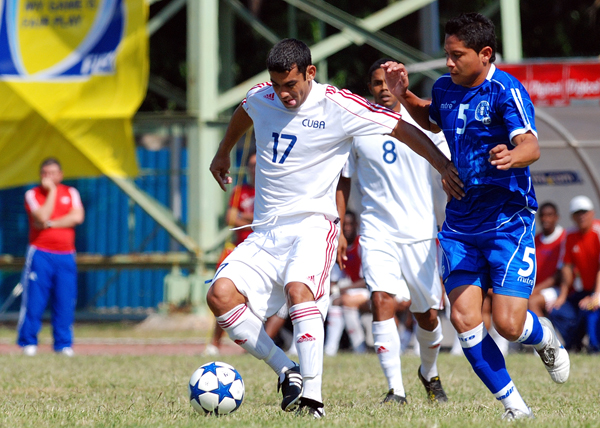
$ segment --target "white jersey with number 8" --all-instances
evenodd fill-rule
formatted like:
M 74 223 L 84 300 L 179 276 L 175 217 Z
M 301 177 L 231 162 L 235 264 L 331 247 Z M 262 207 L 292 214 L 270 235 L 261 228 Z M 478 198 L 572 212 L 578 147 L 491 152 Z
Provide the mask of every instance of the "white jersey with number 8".
M 425 159 L 413 151 L 405 144 L 390 136 L 372 136 L 355 138 L 349 160 L 343 171 L 342 176 L 351 177 L 356 173 L 361 194 L 361 220 L 360 235 L 388 239 L 401 243 L 412 243 L 435 238 L 436 234 L 436 222 L 434 210 L 432 171 L 439 181 L 439 176 Z M 449 150 L 443 135 L 426 132 L 427 136 L 449 157 Z M 402 106 L 401 111 L 403 119 L 422 130 Z

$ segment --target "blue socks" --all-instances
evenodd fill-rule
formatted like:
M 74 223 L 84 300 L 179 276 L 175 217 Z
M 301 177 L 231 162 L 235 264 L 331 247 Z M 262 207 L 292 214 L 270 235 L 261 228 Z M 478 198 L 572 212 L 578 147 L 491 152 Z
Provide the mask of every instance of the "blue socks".
M 545 344 L 544 337 L 544 331 L 542 326 L 537 315 L 532 312 L 528 309 L 523 331 L 521 335 L 517 340 L 517 342 L 527 345 L 536 345 Z M 547 340 L 549 341 L 550 337 L 548 335 Z
M 512 381 L 506 369 L 504 357 L 498 347 L 485 328 L 483 323 L 468 332 L 460 333 L 458 336 L 465 355 L 472 366 L 475 372 L 493 394 L 497 393 L 506 387 Z

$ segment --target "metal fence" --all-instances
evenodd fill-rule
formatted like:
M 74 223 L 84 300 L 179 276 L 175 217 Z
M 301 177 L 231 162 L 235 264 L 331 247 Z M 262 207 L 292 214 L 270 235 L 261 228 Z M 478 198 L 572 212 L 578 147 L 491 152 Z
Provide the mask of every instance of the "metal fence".
M 76 228 L 76 246 L 78 253 L 102 255 L 164 253 L 184 250 L 154 220 L 135 204 L 113 183 L 105 177 L 88 179 L 66 180 L 65 184 L 73 186 L 79 190 L 86 213 L 85 222 Z M 81 270 L 78 279 L 78 293 L 77 310 L 100 313 L 142 313 L 149 308 L 156 308 L 163 300 L 163 279 L 170 271 L 164 268 L 154 269 L 129 268 Z M 187 149 L 180 145 L 177 154 L 168 146 L 152 149 L 137 146 L 137 154 L 140 173 L 134 182 L 142 189 L 167 207 L 172 207 L 174 201 L 179 201 L 177 209 L 181 221 L 185 226 L 187 207 Z M 24 192 L 34 186 L 24 186 L 0 191 L 0 253 L 22 258 L 25 253 L 28 241 L 28 222 L 24 207 Z M 20 272 L 13 269 L 0 270 L 0 303 L 5 302 L 20 279 Z M 20 299 L 16 299 L 5 311 L 18 311 Z M 172 159 L 174 152 L 178 164 L 173 166 Z

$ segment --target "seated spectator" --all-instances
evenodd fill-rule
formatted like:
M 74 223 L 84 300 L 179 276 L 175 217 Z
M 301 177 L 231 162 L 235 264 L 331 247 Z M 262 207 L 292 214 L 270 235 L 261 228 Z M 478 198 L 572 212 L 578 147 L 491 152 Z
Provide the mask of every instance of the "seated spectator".
M 535 238 L 537 271 L 535 287 L 528 303 L 529 309 L 537 315 L 546 317 L 548 313 L 548 309 L 555 303 L 560 291 L 560 286 L 561 280 L 560 269 L 567 233 L 565 229 L 558 224 L 559 219 L 559 215 L 557 206 L 549 201 L 540 206 L 538 213 L 539 220 L 542 230 Z
M 589 350 L 596 353 L 600 347 L 597 332 L 598 310 L 598 301 L 596 293 L 600 293 L 600 220 L 596 220 L 592 201 L 587 196 L 577 196 L 570 201 L 570 213 L 577 228 L 567 233 L 563 266 L 561 270 L 562 275 L 560 293 L 551 308 L 549 316 L 554 325 L 563 337 L 565 348 L 579 350 L 582 346 L 582 340 L 587 332 L 589 339 Z
M 345 268 L 341 270 L 337 264 L 331 274 L 332 288 L 331 299 L 332 303 L 328 313 L 326 330 L 327 334 L 324 350 L 326 355 L 333 356 L 338 352 L 339 342 L 345 328 L 348 335 L 354 352 L 363 354 L 367 349 L 365 341 L 365 332 L 360 319 L 360 313 L 369 310 L 369 294 L 362 274 L 360 249 L 358 237 L 358 224 L 356 216 L 353 212 L 348 210 L 345 215 L 342 231 L 347 242 L 347 249 L 346 254 L 348 258 Z

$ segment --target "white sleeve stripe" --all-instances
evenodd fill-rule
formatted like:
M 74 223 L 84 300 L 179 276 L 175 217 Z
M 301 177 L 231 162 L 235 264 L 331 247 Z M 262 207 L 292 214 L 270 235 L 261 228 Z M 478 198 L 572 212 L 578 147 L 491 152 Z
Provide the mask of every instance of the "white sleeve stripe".
M 520 114 L 523 122 L 526 126 L 530 124 L 529 120 L 525 113 L 525 109 L 524 106 L 519 89 L 515 88 L 511 88 L 511 92 L 512 94 Z
M 35 211 L 35 210 L 39 209 L 40 205 L 35 197 L 35 193 L 33 189 L 29 189 L 25 194 L 25 200 L 31 212 Z
M 512 142 L 512 140 L 515 136 L 527 133 L 527 132 L 531 131 L 533 135 L 537 138 L 538 136 L 537 132 L 530 126 L 528 124 L 526 127 L 514 130 L 509 134 L 509 138 L 510 142 L 514 145 Z
M 77 209 L 82 208 L 82 204 L 79 192 L 74 188 L 73 187 L 69 187 L 69 192 L 71 196 L 72 208 L 76 208 Z
M 516 92 L 519 100 L 523 110 L 523 114 L 527 124 L 530 125 L 530 121 L 527 115 L 526 114 L 525 106 L 523 101 L 521 93 L 519 89 L 516 89 Z
M 499 81 L 494 79 L 492 79 L 492 81 L 498 84 L 502 87 L 503 90 L 506 90 L 505 86 Z

